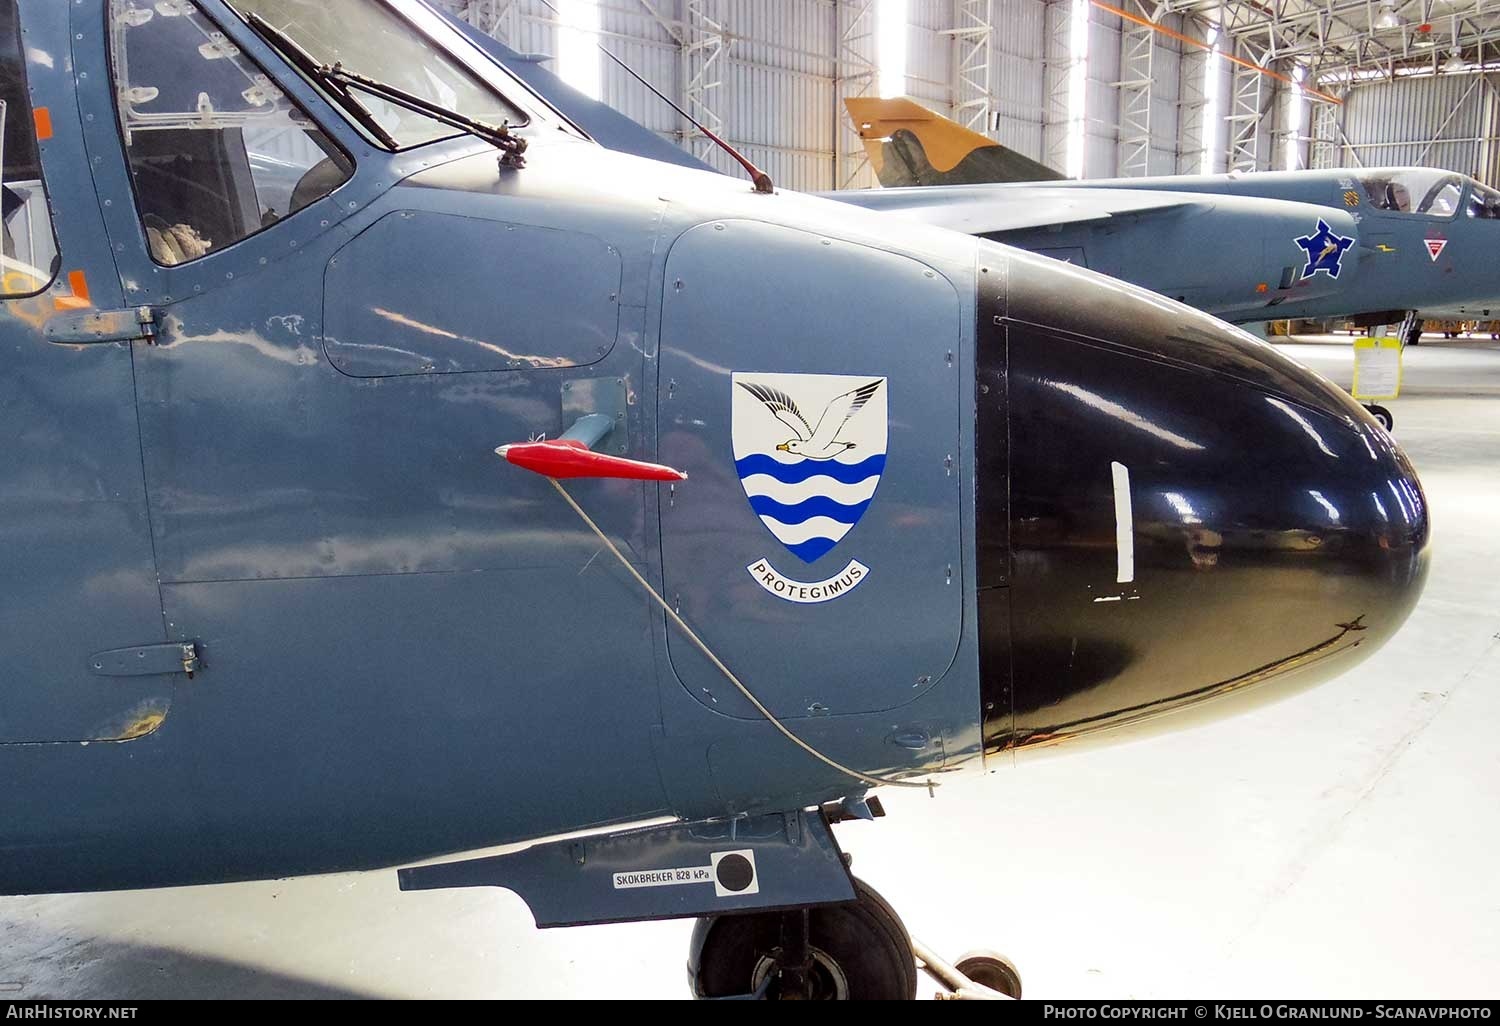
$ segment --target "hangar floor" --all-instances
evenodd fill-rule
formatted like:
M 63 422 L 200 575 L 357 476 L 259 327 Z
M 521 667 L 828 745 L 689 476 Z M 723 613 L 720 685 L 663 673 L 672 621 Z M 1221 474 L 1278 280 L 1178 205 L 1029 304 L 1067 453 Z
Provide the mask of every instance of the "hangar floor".
M 1018 961 L 1032 997 L 1500 997 L 1500 881 L 1493 855 L 1500 838 L 1500 550 L 1494 526 L 1500 505 L 1500 343 L 1428 341 L 1407 353 L 1407 394 L 1392 405 L 1398 435 L 1420 470 L 1436 517 L 1435 565 L 1424 597 L 1405 631 L 1361 669 L 1312 693 L 1238 719 L 1115 749 L 1039 761 L 926 798 L 890 794 L 886 821 L 838 828 L 858 872 L 889 897 L 915 934 L 952 958 L 971 946 L 996 946 Z M 390 872 L 171 892 L 0 899 L 0 999 L 20 997 L 682 997 L 688 923 L 665 923 L 537 932 L 520 900 L 498 890 L 400 895 Z M 1286 348 L 1348 386 L 1352 356 L 1347 337 Z

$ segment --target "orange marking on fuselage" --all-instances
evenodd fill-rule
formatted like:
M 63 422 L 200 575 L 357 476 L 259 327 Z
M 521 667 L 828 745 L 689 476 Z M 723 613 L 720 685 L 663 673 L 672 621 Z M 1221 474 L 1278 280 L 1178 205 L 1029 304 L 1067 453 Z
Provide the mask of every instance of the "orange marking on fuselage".
M 53 134 L 53 127 L 49 107 L 37 107 L 34 111 L 34 122 L 37 141 L 45 141 L 51 138 Z
M 85 273 L 81 269 L 68 272 L 68 282 L 72 295 L 64 296 L 58 296 L 54 298 L 55 309 L 63 310 L 87 309 L 92 305 L 87 281 Z

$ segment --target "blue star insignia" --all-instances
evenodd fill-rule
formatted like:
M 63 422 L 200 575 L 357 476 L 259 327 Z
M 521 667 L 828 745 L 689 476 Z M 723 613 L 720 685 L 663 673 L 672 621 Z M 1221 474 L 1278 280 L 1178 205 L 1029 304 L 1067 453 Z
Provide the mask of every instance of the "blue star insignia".
M 1296 238 L 1295 243 L 1307 253 L 1307 264 L 1302 273 L 1302 278 L 1310 277 L 1320 271 L 1327 272 L 1330 277 L 1336 279 L 1340 276 L 1342 256 L 1354 243 L 1356 239 L 1337 235 L 1324 220 L 1320 219 L 1317 224 L 1317 231 L 1307 236 Z

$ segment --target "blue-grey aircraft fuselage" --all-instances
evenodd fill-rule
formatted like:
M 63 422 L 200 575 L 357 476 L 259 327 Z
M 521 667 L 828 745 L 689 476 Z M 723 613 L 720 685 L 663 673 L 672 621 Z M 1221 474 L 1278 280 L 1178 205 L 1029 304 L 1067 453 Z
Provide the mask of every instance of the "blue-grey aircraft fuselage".
M 845 103 L 883 190 L 830 193 L 833 198 L 969 232 L 1093 268 L 1238 322 L 1304 317 L 1387 323 L 1419 310 L 1436 317 L 1485 318 L 1500 310 L 1500 276 L 1482 257 L 1500 241 L 1500 192 L 1461 175 L 1420 166 L 1085 180 L 1072 180 L 908 99 L 861 97 Z
M 0 86 L 7 87 L 0 481 L 0 894 L 152 887 L 387 867 L 465 850 L 596 829 L 597 837 L 402 877 L 404 887 L 504 884 L 524 894 L 543 925 L 832 906 L 860 899 L 818 806 L 837 802 L 859 815 L 869 788 L 1010 763 L 1016 751 L 1256 704 L 1323 680 L 1374 651 L 1407 617 L 1426 573 L 1427 503 L 1402 451 L 1348 396 L 1258 341 L 1190 308 L 1093 273 L 967 236 L 602 149 L 415 0 L 0 1 Z M 726 977 L 724 925 L 694 949 L 700 993 L 765 991 L 755 958 Z M 511 459 L 540 447 L 570 466 L 603 468 L 557 486 Z M 421 98 L 456 115 L 433 121 Z
M 1399 317 L 1404 311 L 1449 312 L 1470 320 L 1500 316 L 1500 275 L 1486 257 L 1500 242 L 1500 194 L 1461 175 L 1427 169 L 1395 168 L 919 187 L 828 194 L 843 201 L 973 233 L 1086 266 L 1180 300 L 1237 323 L 1285 318 Z M 1343 249 L 1320 264 L 1316 258 L 1331 245 Z M 1299 240 L 1321 239 L 1312 254 Z
M 1338 316 L 1413 310 L 1438 318 L 1450 314 L 1462 319 L 1500 318 L 1500 272 L 1486 256 L 1500 247 L 1500 192 L 1466 176 L 1431 168 L 1397 167 L 1157 178 L 1145 183 L 1115 181 L 1097 183 L 1102 187 L 1143 188 L 1318 205 L 1347 214 L 1356 224 L 1349 288 L 1336 302 Z M 1294 294 L 1278 317 L 1327 317 L 1329 304 L 1307 303 Z

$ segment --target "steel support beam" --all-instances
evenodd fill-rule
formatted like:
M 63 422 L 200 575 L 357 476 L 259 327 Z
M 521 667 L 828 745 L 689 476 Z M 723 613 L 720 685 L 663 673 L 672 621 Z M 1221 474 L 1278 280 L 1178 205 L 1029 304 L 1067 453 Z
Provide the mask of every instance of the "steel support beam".
M 1043 136 L 1044 162 L 1054 168 L 1065 169 L 1068 165 L 1068 140 L 1070 128 L 1070 75 L 1074 65 L 1071 55 L 1071 41 L 1074 7 L 1072 0 L 1049 0 L 1045 13 L 1045 57 L 1044 74 L 1045 82 Z
M 1175 174 L 1211 173 L 1213 166 L 1205 166 L 1206 139 L 1212 138 L 1210 126 L 1206 124 L 1207 108 L 1206 77 L 1211 56 L 1208 52 L 1185 47 L 1179 61 L 1178 144 Z
M 683 16 L 681 52 L 684 109 L 695 119 L 715 134 L 723 136 L 724 123 L 723 114 L 724 72 L 731 43 L 725 31 L 720 0 L 683 0 Z M 719 166 L 721 153 L 707 137 L 689 125 L 684 127 L 684 147 L 701 159 Z
M 953 0 L 953 28 L 948 33 L 954 40 L 954 80 L 953 91 L 954 119 L 971 130 L 988 134 L 995 128 L 992 121 L 994 87 L 992 77 L 994 46 L 993 0 Z
M 1152 138 L 1153 76 L 1153 59 L 1157 33 L 1153 28 L 1125 21 L 1121 30 L 1121 80 L 1116 84 L 1120 92 L 1119 151 L 1119 174 L 1123 177 L 1144 177 L 1150 174 L 1150 158 Z
M 1309 153 L 1309 167 L 1313 169 L 1329 169 L 1343 166 L 1339 137 L 1340 133 L 1339 121 L 1344 108 L 1326 104 L 1313 104 L 1311 112 L 1311 123 Z
M 1261 147 L 1262 121 L 1267 90 L 1265 75 L 1237 64 L 1233 70 L 1229 111 L 1226 117 L 1229 137 L 1229 157 L 1228 166 L 1231 171 L 1251 172 L 1263 169 Z M 1249 56 L 1242 50 L 1242 56 Z
M 520 7 L 518 0 L 450 0 L 444 6 L 459 18 L 490 36 L 510 46 L 514 46 L 519 38 Z
M 834 164 L 834 187 L 840 189 L 876 184 L 868 169 L 869 160 L 863 145 L 844 108 L 844 99 L 869 95 L 877 86 L 875 0 L 835 0 L 836 33 L 835 92 L 836 149 Z

